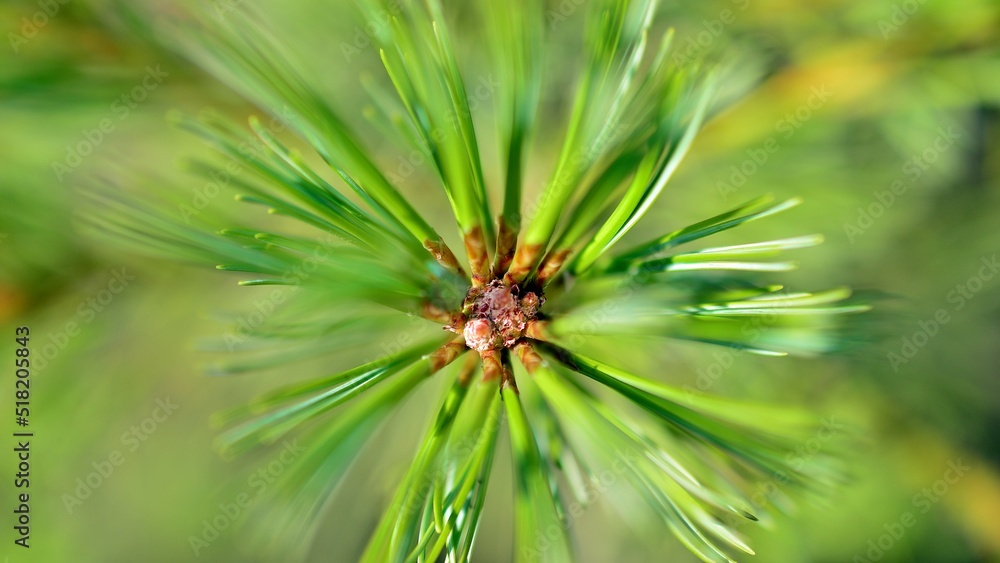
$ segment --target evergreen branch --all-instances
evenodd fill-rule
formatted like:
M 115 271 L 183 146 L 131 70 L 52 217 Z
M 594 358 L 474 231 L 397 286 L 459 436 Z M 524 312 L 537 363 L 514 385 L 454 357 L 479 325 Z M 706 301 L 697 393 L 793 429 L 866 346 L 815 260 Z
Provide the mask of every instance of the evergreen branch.
M 597 359 L 600 349 L 630 354 L 637 338 L 703 342 L 773 356 L 830 352 L 845 344 L 852 316 L 870 309 L 845 288 L 797 294 L 758 278 L 797 266 L 783 255 L 821 243 L 818 235 L 682 249 L 676 248 L 796 206 L 798 198 L 776 204 L 764 197 L 618 253 L 612 249 L 652 208 L 712 111 L 718 77 L 698 64 L 675 64 L 672 30 L 651 49 L 656 0 L 594 0 L 587 9 L 582 56 L 561 145 L 539 199 L 529 206 L 523 200 L 533 146 L 547 117 L 539 115 L 547 45 L 545 2 L 488 0 L 485 9 L 463 12 L 462 28 L 449 26 L 441 0 L 356 0 L 388 77 L 360 79 L 367 96 L 356 120 L 372 129 L 373 145 L 414 148 L 431 163 L 433 180 L 444 192 L 468 259 L 469 275 L 437 232 L 400 191 L 401 180 L 379 168 L 388 159 L 363 144 L 351 115 L 329 101 L 340 98 L 315 79 L 329 60 L 293 54 L 253 14 L 237 12 L 220 24 L 202 15 L 174 26 L 175 42 L 199 63 L 272 116 L 268 125 L 251 116 L 248 132 L 216 115 L 171 118 L 216 149 L 192 162 L 191 171 L 224 185 L 219 191 L 288 219 L 282 232 L 225 214 L 227 197 L 195 211 L 158 176 L 142 179 L 154 195 L 142 202 L 106 180 L 89 193 L 87 227 L 145 253 L 242 274 L 241 286 L 258 286 L 271 300 L 255 303 L 262 322 L 222 314 L 231 331 L 205 349 L 231 353 L 208 371 L 221 376 L 280 366 L 293 373 L 360 346 L 391 341 L 398 351 L 346 371 L 301 379 L 218 415 L 220 450 L 231 455 L 302 432 L 312 443 L 280 488 L 267 495 L 273 528 L 255 538 L 302 554 L 324 505 L 379 425 L 424 381 L 465 354 L 466 362 L 449 374 L 433 420 L 364 553 L 364 560 L 403 562 L 470 561 L 482 517 L 504 409 L 507 418 L 515 485 L 515 560 L 572 561 L 565 499 L 592 501 L 588 486 L 609 466 L 625 478 L 651 514 L 703 561 L 730 562 L 735 552 L 753 553 L 736 523 L 770 520 L 769 512 L 747 498 L 762 479 L 788 485 L 767 500 L 785 510 L 800 493 L 822 493 L 842 480 L 834 447 L 798 464 L 788 454 L 816 430 L 816 419 L 802 413 L 682 391 Z M 473 110 L 484 97 L 472 98 L 460 60 L 467 23 L 485 29 L 492 52 L 497 161 L 483 160 Z M 433 320 L 455 335 L 413 337 L 403 314 Z M 502 210 L 494 217 L 483 167 L 500 175 Z M 517 379 L 511 359 L 513 351 L 531 379 Z M 610 501 L 631 516 L 635 505 L 616 495 Z M 322 158 L 324 170 L 308 164 Z

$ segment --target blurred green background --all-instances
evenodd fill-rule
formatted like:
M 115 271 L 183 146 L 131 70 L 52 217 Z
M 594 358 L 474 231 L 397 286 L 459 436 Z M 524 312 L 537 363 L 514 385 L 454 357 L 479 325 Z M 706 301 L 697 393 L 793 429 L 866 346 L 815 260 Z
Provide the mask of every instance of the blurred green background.
M 751 87 L 710 123 L 653 213 L 630 235 L 640 240 L 700 220 L 762 193 L 805 197 L 806 205 L 735 236 L 742 241 L 819 232 L 827 238 L 819 250 L 801 254 L 802 269 L 780 280 L 807 290 L 843 285 L 879 291 L 876 313 L 847 355 L 802 360 L 720 355 L 711 346 L 679 345 L 631 360 L 640 374 L 660 370 L 670 381 L 717 393 L 806 406 L 829 417 L 834 434 L 857 427 L 860 439 L 851 456 L 852 483 L 822 505 L 804 503 L 770 529 L 750 530 L 759 561 L 1000 561 L 1000 220 L 1000 6 L 994 1 L 713 0 L 663 3 L 661 22 L 676 28 L 679 54 L 726 54 Z M 176 183 L 180 199 L 196 202 L 206 183 L 177 169 L 183 157 L 206 149 L 166 124 L 165 113 L 213 108 L 240 121 L 258 111 L 181 57 L 157 27 L 158 17 L 174 13 L 169 0 L 120 5 L 98 0 L 6 1 L 0 8 L 5 38 L 0 55 L 0 358 L 14 358 L 14 327 L 30 326 L 35 364 L 32 393 L 32 547 L 26 551 L 12 544 L 13 367 L 0 376 L 0 508 L 0 555 L 12 562 L 273 561 L 281 558 L 249 548 L 248 532 L 231 524 L 197 554 L 190 543 L 242 493 L 255 497 L 282 468 L 281 446 L 230 462 L 213 451 L 210 416 L 282 380 L 282 368 L 230 378 L 205 377 L 203 367 L 217 358 L 198 349 L 200 340 L 232 329 L 224 320 L 252 308 L 253 290 L 237 288 L 233 277 L 130 255 L 97 242 L 77 228 L 82 193 L 91 177 L 124 178 L 122 169 L 150 170 Z M 357 464 L 323 518 L 309 561 L 354 561 L 431 414 L 421 402 L 427 391 L 411 399 Z M 254 2 L 286 46 L 359 123 L 367 98 L 358 80 L 366 74 L 384 81 L 373 48 L 346 56 L 363 23 L 341 1 Z M 646 529 L 625 523 L 601 495 L 573 527 L 581 561 L 688 561 L 694 558 L 655 522 Z M 555 115 L 565 108 L 563 83 L 572 79 L 584 1 L 551 2 L 554 55 L 545 102 Z M 512 534 L 510 460 L 501 454 L 475 561 L 508 561 Z M 402 187 L 444 226 L 446 207 L 409 180 Z M 486 57 L 477 51 L 475 26 L 458 26 L 467 43 L 467 80 Z M 558 148 L 539 139 L 535 186 L 543 182 L 545 157 Z M 333 365 L 314 366 L 331 371 L 365 355 L 364 343 Z M 217 0 L 209 11 L 244 10 L 241 0 Z M 802 456 L 814 455 L 825 443 L 803 444 Z M 457 20 L 467 16 L 462 2 L 449 2 Z M 603 495 L 621 494 L 624 484 L 613 483 Z M 386 162 L 392 163 L 395 147 L 385 146 Z

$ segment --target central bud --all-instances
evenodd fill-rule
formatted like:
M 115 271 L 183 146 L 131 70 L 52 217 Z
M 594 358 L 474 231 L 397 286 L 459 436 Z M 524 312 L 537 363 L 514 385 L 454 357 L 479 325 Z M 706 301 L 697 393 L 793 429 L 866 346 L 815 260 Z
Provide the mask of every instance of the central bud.
M 464 335 L 467 346 L 478 351 L 495 350 L 512 347 L 524 334 L 528 323 L 536 318 L 539 309 L 544 302 L 544 298 L 531 291 L 521 295 L 518 287 L 505 285 L 499 280 L 494 280 L 485 286 L 469 288 L 463 307 L 467 317 L 464 329 Z

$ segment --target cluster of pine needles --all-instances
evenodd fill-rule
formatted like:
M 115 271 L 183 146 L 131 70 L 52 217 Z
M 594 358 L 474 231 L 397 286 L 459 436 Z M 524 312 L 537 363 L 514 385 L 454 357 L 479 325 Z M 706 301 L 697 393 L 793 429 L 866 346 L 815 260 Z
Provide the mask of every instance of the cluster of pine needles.
M 652 39 L 656 0 L 594 0 L 585 4 L 582 63 L 561 135 L 562 149 L 537 197 L 527 198 L 528 159 L 538 142 L 548 30 L 544 0 L 489 0 L 478 6 L 498 88 L 491 103 L 501 179 L 489 190 L 466 81 L 440 0 L 357 0 L 363 20 L 385 24 L 372 27 L 391 89 L 367 82 L 372 101 L 364 115 L 386 144 L 424 155 L 433 181 L 418 190 L 444 189 L 465 250 L 457 253 L 403 194 L 379 155 L 368 149 L 348 120 L 294 63 L 295 37 L 274 37 L 245 10 L 177 22 L 172 37 L 192 59 L 270 114 L 314 154 L 287 145 L 273 127 L 251 118 L 252 135 L 217 114 L 175 118 L 215 149 L 191 166 L 210 180 L 223 173 L 237 198 L 302 225 L 286 234 L 213 222 L 218 213 L 185 214 L 184 199 L 136 202 L 111 189 L 92 191 L 104 211 L 96 220 L 101 232 L 131 241 L 144 251 L 247 274 L 242 286 L 288 286 L 287 299 L 266 322 L 225 343 L 238 359 L 224 370 L 237 372 L 322 356 L 409 330 L 415 317 L 438 330 L 342 373 L 296 382 L 220 416 L 229 427 L 220 440 L 224 452 L 240 453 L 308 429 L 311 447 L 268 501 L 281 509 L 270 528 L 306 538 L 358 453 L 402 402 L 427 380 L 442 380 L 443 397 L 428 410 L 437 411 L 362 558 L 371 562 L 470 561 L 505 419 L 515 476 L 516 556 L 519 561 L 572 561 L 568 502 L 588 502 L 588 485 L 613 466 L 638 495 L 611 501 L 627 515 L 642 505 L 704 561 L 731 561 L 736 551 L 751 553 L 739 523 L 768 522 L 770 509 L 789 506 L 795 491 L 822 491 L 841 478 L 827 452 L 803 460 L 789 455 L 818 431 L 817 417 L 683 390 L 626 370 L 596 342 L 623 341 L 618 353 L 634 355 L 674 338 L 766 355 L 817 354 L 836 348 L 841 316 L 865 310 L 843 289 L 801 294 L 758 281 L 762 274 L 796 267 L 778 255 L 820 243 L 818 235 L 716 247 L 693 243 L 798 205 L 763 197 L 633 247 L 619 248 L 621 239 L 643 218 L 671 178 L 714 106 L 720 74 L 698 63 L 671 63 L 671 33 Z M 781 485 L 764 504 L 751 499 L 758 483 L 777 480 Z

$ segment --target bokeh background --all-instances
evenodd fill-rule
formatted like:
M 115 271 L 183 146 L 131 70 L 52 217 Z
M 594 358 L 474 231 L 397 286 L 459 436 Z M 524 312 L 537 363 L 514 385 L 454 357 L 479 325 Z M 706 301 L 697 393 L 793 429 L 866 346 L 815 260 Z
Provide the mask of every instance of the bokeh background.
M 803 268 L 781 280 L 805 290 L 847 285 L 868 291 L 877 309 L 843 355 L 814 359 L 718 358 L 718 350 L 694 344 L 653 351 L 631 360 L 637 370 L 715 393 L 807 406 L 829 418 L 834 437 L 853 431 L 850 484 L 823 503 L 805 502 L 770 529 L 748 529 L 761 562 L 917 561 L 952 562 L 1000 561 L 1000 166 L 1000 6 L 989 0 L 804 1 L 714 0 L 663 3 L 660 22 L 675 27 L 681 54 L 722 56 L 737 70 L 732 103 L 712 119 L 664 196 L 634 234 L 641 239 L 711 216 L 762 193 L 805 197 L 805 206 L 749 228 L 759 237 L 822 233 L 826 244 L 798 256 Z M 12 562 L 275 561 L 282 557 L 257 550 L 236 521 L 196 553 L 190 542 L 242 492 L 254 497 L 283 469 L 280 446 L 234 461 L 213 451 L 211 415 L 283 380 L 281 366 L 228 379 L 204 375 L 218 356 L 200 349 L 201 340 L 232 329 L 234 319 L 252 309 L 253 291 L 236 287 L 234 277 L 125 253 L 78 228 L 88 186 L 94 177 L 129 178 L 122 169 L 142 169 L 175 186 L 180 199 L 198 202 L 206 181 L 184 173 L 179 164 L 205 147 L 167 124 L 166 113 L 214 110 L 240 121 L 259 111 L 183 58 L 157 23 L 178 8 L 167 1 L 120 4 L 96 0 L 6 0 L 0 7 L 0 258 L 0 358 L 13 358 L 14 327 L 30 325 L 35 366 L 32 393 L 32 547 L 26 551 L 11 544 L 13 367 L 0 375 L 0 524 L 0 556 Z M 368 100 L 361 78 L 384 81 L 374 48 L 351 49 L 364 25 L 341 0 L 252 2 L 330 96 L 361 125 Z M 424 393 L 409 401 L 356 464 L 322 519 L 308 561 L 354 561 L 430 415 Z M 581 561 L 694 561 L 692 556 L 655 522 L 646 528 L 622 521 L 606 499 L 625 484 L 612 483 L 573 525 Z M 558 116 L 575 66 L 585 1 L 550 2 L 553 49 L 545 114 Z M 510 461 L 500 454 L 476 562 L 509 561 L 512 534 Z M 449 1 L 469 68 L 487 70 L 467 4 Z M 439 194 L 423 193 L 418 170 L 402 187 L 444 226 Z M 334 372 L 381 343 L 359 342 L 357 350 L 318 367 Z M 538 186 L 556 144 L 536 142 Z M 239 0 L 216 0 L 209 12 L 250 9 Z M 803 457 L 828 446 L 823 439 L 803 446 Z M 66 152 L 90 144 L 78 160 Z M 232 202 L 209 199 L 205 205 L 231 207 Z

